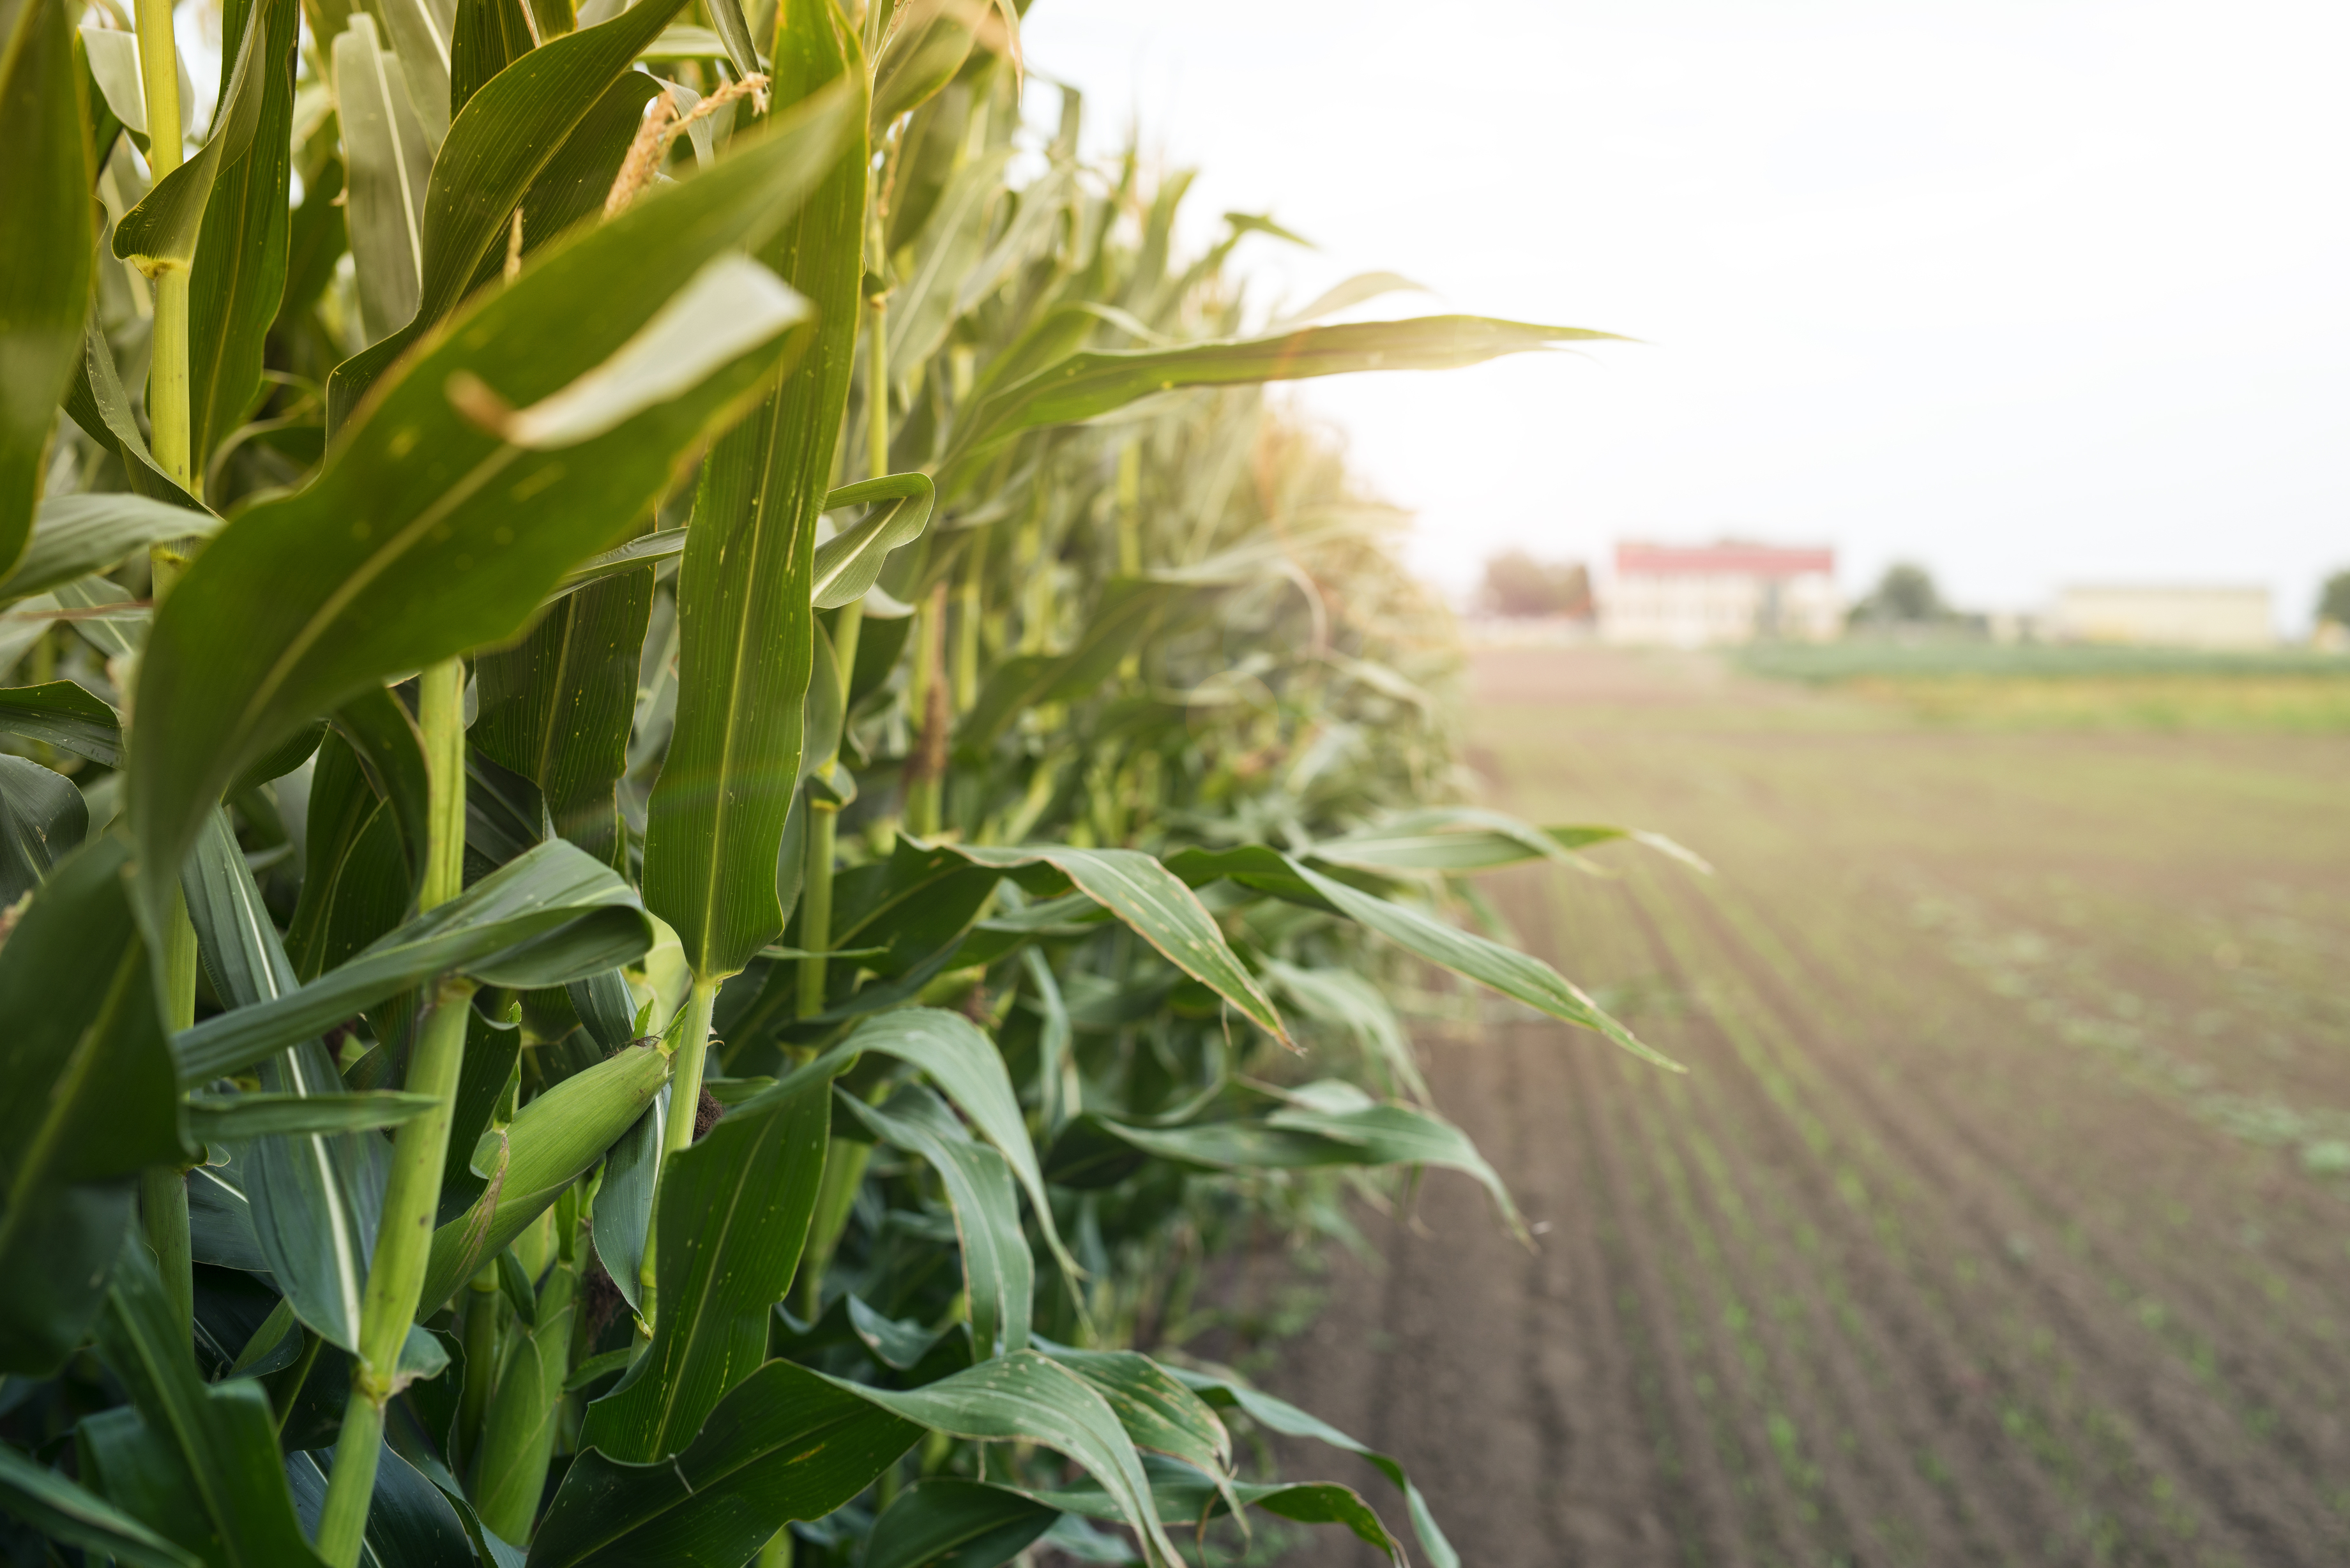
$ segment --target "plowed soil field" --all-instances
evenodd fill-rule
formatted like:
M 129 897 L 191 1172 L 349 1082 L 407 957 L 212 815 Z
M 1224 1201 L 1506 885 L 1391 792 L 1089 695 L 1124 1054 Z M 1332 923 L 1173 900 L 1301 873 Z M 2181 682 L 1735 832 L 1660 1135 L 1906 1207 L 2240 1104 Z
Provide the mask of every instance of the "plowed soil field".
M 1564 1027 L 1491 1015 L 1479 1038 L 1428 1045 L 1436 1096 L 1500 1168 L 1541 1235 L 1534 1252 L 1513 1242 L 1471 1182 L 1432 1175 L 1409 1216 L 1363 1220 L 1383 1263 L 1335 1262 L 1318 1319 L 1281 1348 L 1267 1382 L 1409 1468 L 1471 1568 L 1570 1564 L 2350 1563 L 2350 742 L 2330 737 L 1950 732 L 1853 701 L 1742 680 L 1703 662 L 1565 649 L 1479 656 L 1474 755 L 1494 803 L 1539 822 L 1618 821 L 1663 830 L 1714 861 L 1715 877 L 1615 846 L 1616 880 L 1514 872 L 1488 884 L 1521 935 L 1690 1069 L 1673 1077 Z M 1399 1500 L 1371 1470 L 1300 1449 L 1286 1470 L 1347 1478 L 1399 1522 Z M 1284 1562 L 1354 1565 L 1376 1557 L 1328 1530 Z

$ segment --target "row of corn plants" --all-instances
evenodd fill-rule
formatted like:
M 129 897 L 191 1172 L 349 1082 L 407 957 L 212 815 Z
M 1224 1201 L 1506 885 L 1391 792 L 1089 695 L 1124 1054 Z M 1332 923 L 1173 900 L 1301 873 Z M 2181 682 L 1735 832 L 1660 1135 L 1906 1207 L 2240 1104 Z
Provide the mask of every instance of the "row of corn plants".
M 0 1508 L 47 1549 L 129 1563 L 999 1563 L 1037 1546 L 1172 1564 L 1255 1510 L 1455 1560 L 1401 1469 L 1408 1532 L 1342 1486 L 1243 1480 L 1234 1441 L 1255 1428 L 1361 1446 L 1226 1372 L 1127 1347 L 1159 1340 L 1221 1220 L 1326 1195 L 1331 1172 L 1450 1166 L 1502 1187 L 1428 1101 L 1391 998 L 1428 964 L 1645 1050 L 1550 967 L 1448 919 L 1476 869 L 1573 855 L 1608 829 L 1540 829 L 1451 805 L 1439 637 L 1330 450 L 1267 410 L 1257 384 L 1341 371 L 1457 366 L 1593 334 L 1459 317 L 1322 326 L 1396 280 L 1367 278 L 1286 319 L 1255 319 L 1223 268 L 1252 219 L 1203 257 L 1177 254 L 1179 183 L 1080 161 L 1074 93 L 1055 136 L 1023 130 L 1014 6 L 661 0 L 228 0 L 212 122 L 196 126 L 169 7 L 17 0 L 5 16 L 0 406 Z

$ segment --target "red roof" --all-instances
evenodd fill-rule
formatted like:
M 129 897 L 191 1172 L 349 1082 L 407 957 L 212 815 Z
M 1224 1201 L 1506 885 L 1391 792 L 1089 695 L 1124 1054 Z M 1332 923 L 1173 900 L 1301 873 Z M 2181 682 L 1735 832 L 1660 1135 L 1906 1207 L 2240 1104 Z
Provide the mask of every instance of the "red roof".
M 1762 545 L 1727 542 L 1710 545 L 1680 546 L 1619 542 L 1615 556 L 1617 575 L 1738 575 L 1783 577 L 1809 573 L 1833 573 L 1834 551 L 1825 547 L 1783 547 Z

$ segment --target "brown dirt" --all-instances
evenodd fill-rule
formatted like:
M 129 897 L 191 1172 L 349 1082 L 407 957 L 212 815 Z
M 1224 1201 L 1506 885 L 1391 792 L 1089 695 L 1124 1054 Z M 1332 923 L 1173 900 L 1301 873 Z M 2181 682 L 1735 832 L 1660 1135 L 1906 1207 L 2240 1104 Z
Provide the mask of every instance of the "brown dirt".
M 1512 1242 L 1470 1182 L 1431 1177 L 1407 1223 L 1362 1216 L 1384 1263 L 1336 1262 L 1319 1319 L 1281 1349 L 1269 1385 L 1408 1465 L 1471 1568 L 1549 1564 L 2344 1563 L 2350 1552 L 2350 742 L 2335 739 L 1948 732 L 1845 701 L 1745 683 L 1709 664 L 1592 651 L 1518 650 L 1479 657 L 1475 753 L 1494 803 L 1540 821 L 1622 821 L 1665 830 L 1716 861 L 1714 878 L 1619 848 L 1614 881 L 1512 873 L 1492 886 L 1523 939 L 1691 1069 L 1673 1078 L 1565 1028 L 1492 1015 L 1482 1040 L 1427 1047 L 1439 1103 L 1474 1136 L 1544 1233 L 1533 1253 Z M 1349 1480 L 1400 1525 L 1400 1501 L 1368 1468 L 1304 1445 L 1283 1449 L 1284 1471 Z M 1285 1563 L 1367 1564 L 1375 1556 L 1326 1530 Z

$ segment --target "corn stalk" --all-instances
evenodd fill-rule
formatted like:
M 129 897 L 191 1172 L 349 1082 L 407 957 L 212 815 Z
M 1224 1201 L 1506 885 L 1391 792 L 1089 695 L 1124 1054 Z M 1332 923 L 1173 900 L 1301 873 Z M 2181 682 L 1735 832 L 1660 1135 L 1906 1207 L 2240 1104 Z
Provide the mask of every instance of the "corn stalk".
M 1257 1507 L 1329 1519 L 1399 1551 L 1367 1501 L 1241 1478 L 1235 1430 L 1328 1430 L 1247 1386 L 1137 1353 L 1180 1345 L 1201 1263 L 1237 1220 L 1335 1226 L 1339 1179 L 1393 1182 L 1434 1164 L 1509 1194 L 1428 1097 L 1392 993 L 1435 965 L 1653 1055 L 1549 967 L 1455 924 L 1475 870 L 1574 856 L 1614 829 L 1529 826 L 1461 803 L 1445 619 L 1396 565 L 1393 514 L 1357 493 L 1336 447 L 1265 400 L 1264 382 L 1382 368 L 1458 366 L 1598 335 L 1468 317 L 1321 325 L 1378 281 L 1285 317 L 1249 300 L 1230 270 L 1238 245 L 1280 243 L 1254 219 L 1199 256 L 1175 244 L 1184 179 L 1083 161 L 1076 97 L 1022 177 L 1017 6 L 957 0 L 682 8 L 673 0 L 581 16 L 559 0 L 232 5 L 215 124 L 179 166 L 167 7 L 139 6 L 151 190 L 139 192 L 108 41 L 86 80 L 56 0 L 26 0 L 2 80 L 57 238 L 0 277 L 9 310 L 64 332 L 55 414 L 6 425 L 0 532 L 26 523 L 0 591 L 37 635 L 0 648 L 22 683 L 0 691 L 4 805 L 35 829 L 10 853 L 0 1015 L 26 1022 L 0 1101 L 0 1266 L 56 1285 L 0 1310 L 0 1372 L 42 1386 L 0 1416 L 21 1476 L 0 1501 L 84 1552 L 131 1562 L 432 1561 L 914 1563 L 948 1538 L 996 1563 L 1107 1520 L 1171 1566 L 1174 1526 Z M 24 1460 L 48 1411 L 74 1411 L 75 1477 Z M 147 331 L 120 261 L 155 278 L 153 366 L 140 391 L 121 374 Z M 1456 1561 L 1402 1470 L 1378 1455 L 1434 1563 Z M 107 254 L 88 223 L 94 192 L 117 214 Z

